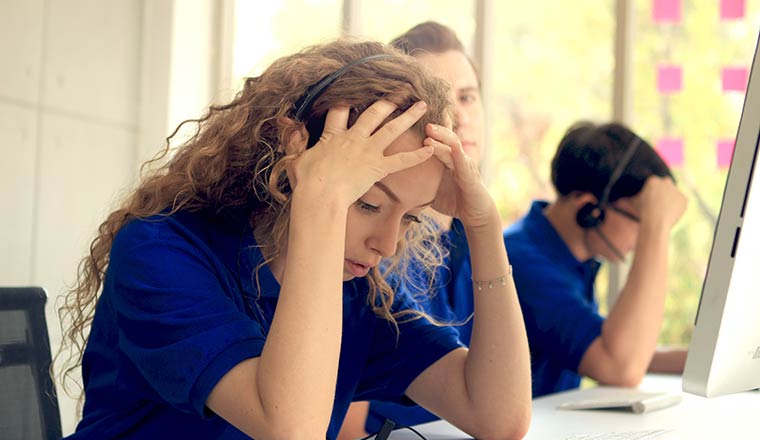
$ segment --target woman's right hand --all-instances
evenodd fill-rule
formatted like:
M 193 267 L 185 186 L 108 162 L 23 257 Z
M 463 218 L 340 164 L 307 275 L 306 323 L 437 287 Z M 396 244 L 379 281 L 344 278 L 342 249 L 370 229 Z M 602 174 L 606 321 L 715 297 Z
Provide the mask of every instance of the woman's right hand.
M 365 193 L 375 183 L 390 174 L 412 167 L 428 159 L 433 153 L 433 147 L 426 147 L 407 152 L 384 156 L 385 150 L 395 139 L 411 127 L 426 111 L 426 103 L 418 102 L 400 115 L 378 128 L 382 123 L 397 107 L 386 100 L 378 100 L 363 112 L 352 127 L 348 128 L 349 107 L 335 107 L 330 109 L 327 114 L 324 130 L 320 139 L 312 148 L 300 151 L 288 170 L 293 189 L 306 190 L 313 194 L 331 194 L 336 196 L 347 205 L 352 203 Z

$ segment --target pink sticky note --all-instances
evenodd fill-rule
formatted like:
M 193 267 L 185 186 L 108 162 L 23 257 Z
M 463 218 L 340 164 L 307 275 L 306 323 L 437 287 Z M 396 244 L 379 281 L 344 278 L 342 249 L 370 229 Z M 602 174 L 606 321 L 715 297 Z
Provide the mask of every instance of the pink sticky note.
M 675 65 L 661 65 L 657 67 L 657 83 L 658 91 L 662 94 L 667 94 L 679 92 L 682 88 L 682 70 L 681 66 Z
M 749 72 L 746 67 L 724 67 L 722 70 L 722 91 L 734 91 L 745 92 L 747 87 Z
M 726 168 L 730 166 L 735 144 L 735 141 L 732 139 L 722 139 L 717 142 L 717 164 L 719 168 Z
M 658 140 L 656 144 L 656 152 L 660 155 L 667 165 L 673 167 L 682 165 L 684 161 L 683 144 L 683 138 L 672 138 L 666 137 Z
M 745 16 L 745 0 L 721 0 L 720 9 L 720 14 L 721 20 L 742 20 Z
M 669 22 L 676 23 L 681 21 L 681 0 L 653 0 L 652 9 L 652 20 L 657 23 Z

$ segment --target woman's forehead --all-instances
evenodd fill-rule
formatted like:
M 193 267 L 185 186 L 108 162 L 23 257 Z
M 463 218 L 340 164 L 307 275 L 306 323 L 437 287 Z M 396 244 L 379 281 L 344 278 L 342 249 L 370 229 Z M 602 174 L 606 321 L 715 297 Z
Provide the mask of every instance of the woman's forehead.
M 422 163 L 398 172 L 390 174 L 381 180 L 379 184 L 386 188 L 395 195 L 399 204 L 403 205 L 409 209 L 428 204 L 433 201 L 437 193 L 441 180 L 443 176 L 444 166 L 437 158 L 431 157 Z M 376 191 L 379 185 L 375 185 Z

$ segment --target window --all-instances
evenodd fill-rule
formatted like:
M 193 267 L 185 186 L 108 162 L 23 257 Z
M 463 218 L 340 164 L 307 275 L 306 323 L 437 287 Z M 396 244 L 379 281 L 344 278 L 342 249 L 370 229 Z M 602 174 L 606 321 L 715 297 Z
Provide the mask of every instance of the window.
M 633 53 L 634 72 L 632 125 L 653 144 L 672 169 L 680 187 L 689 199 L 688 209 L 671 237 L 670 288 L 666 301 L 665 319 L 660 342 L 667 344 L 687 343 L 690 339 L 723 192 L 735 136 L 742 109 L 747 77 L 760 27 L 760 5 L 755 1 L 735 0 L 636 0 Z
M 413 26 L 427 20 L 434 20 L 454 29 L 467 48 L 472 49 L 473 38 L 476 24 L 473 1 L 452 0 L 387 0 L 383 1 L 371 0 L 357 0 L 356 4 L 358 20 L 354 34 L 362 37 L 374 39 L 384 42 L 388 42 Z
M 611 114 L 614 30 L 615 24 L 613 1 L 562 3 L 550 0 L 537 0 L 529 3 L 510 0 L 494 2 L 493 55 L 488 114 L 490 129 L 489 164 L 490 188 L 506 224 L 510 223 L 527 212 L 531 199 L 555 197 L 550 182 L 550 163 L 557 146 L 567 127 L 578 119 L 608 119 Z
M 476 45 L 476 5 L 488 4 L 493 27 L 484 65 L 489 67 L 486 99 L 489 142 L 485 172 L 505 226 L 526 213 L 531 199 L 555 197 L 549 180 L 551 158 L 566 128 L 579 119 L 602 121 L 612 118 L 615 53 L 616 5 L 623 0 L 565 3 L 548 0 L 523 1 L 397 0 L 283 0 L 264 3 L 236 0 L 233 78 L 257 74 L 276 58 L 302 47 L 338 37 L 344 24 L 354 35 L 386 42 L 421 21 L 436 20 L 454 29 L 471 54 Z M 631 120 L 625 122 L 655 146 L 671 165 L 678 183 L 690 199 L 686 214 L 672 235 L 670 290 L 666 302 L 666 317 L 660 342 L 667 344 L 688 344 L 701 287 L 743 100 L 746 77 L 760 26 L 760 6 L 758 0 L 631 0 L 633 38 L 629 55 L 632 62 Z M 607 273 L 602 273 L 598 282 L 600 297 L 605 297 Z M 344 8 L 350 9 L 351 17 L 344 17 Z
M 340 37 L 342 18 L 341 14 L 342 0 L 275 0 L 264 2 L 245 0 L 236 0 L 233 45 L 233 64 L 232 75 L 234 82 L 233 87 L 236 91 L 242 84 L 241 78 L 259 75 L 264 69 L 279 57 L 296 51 L 306 46 Z

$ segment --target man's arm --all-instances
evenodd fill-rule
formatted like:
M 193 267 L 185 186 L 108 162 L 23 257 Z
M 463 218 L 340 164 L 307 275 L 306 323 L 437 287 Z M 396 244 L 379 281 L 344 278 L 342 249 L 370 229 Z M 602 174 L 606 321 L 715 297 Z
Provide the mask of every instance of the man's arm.
M 648 373 L 657 373 L 682 374 L 684 369 L 687 355 L 687 349 L 679 347 L 675 347 L 671 348 L 667 347 L 660 347 L 656 351 L 648 368 Z
M 652 176 L 648 178 L 640 194 L 634 198 L 640 207 L 641 221 L 632 266 L 619 298 L 602 327 L 602 334 L 591 344 L 581 360 L 579 373 L 606 384 L 625 386 L 635 386 L 639 384 L 652 361 L 663 319 L 664 306 L 667 284 L 669 236 L 673 226 L 681 216 L 686 206 L 686 200 L 670 178 Z

